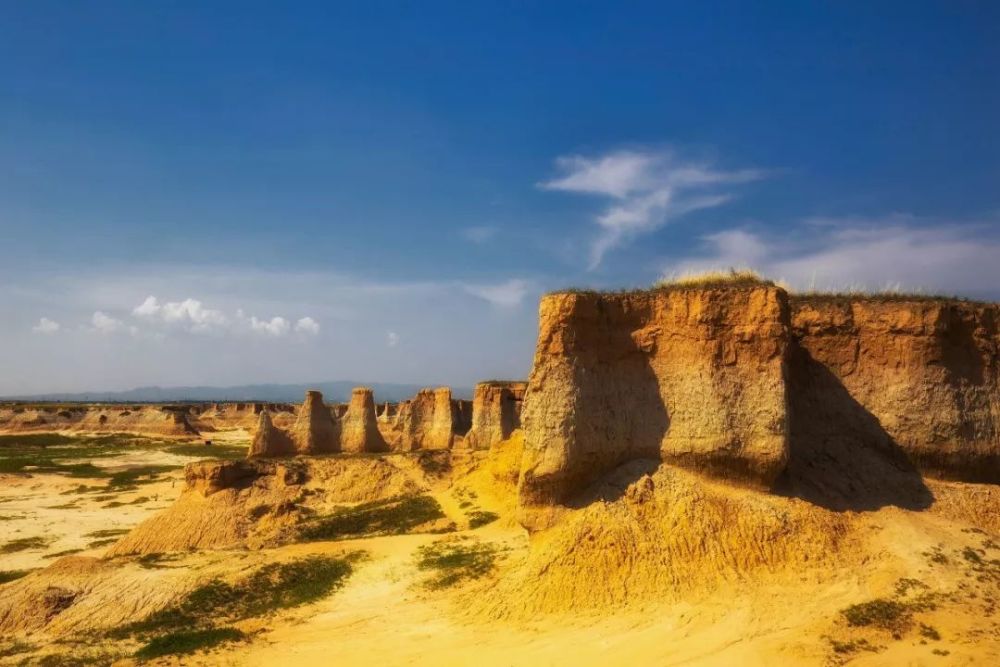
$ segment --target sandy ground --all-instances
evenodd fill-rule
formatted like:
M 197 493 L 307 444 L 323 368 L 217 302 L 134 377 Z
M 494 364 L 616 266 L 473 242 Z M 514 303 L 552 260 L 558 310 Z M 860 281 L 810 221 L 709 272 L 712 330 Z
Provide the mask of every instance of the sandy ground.
M 125 452 L 119 456 L 93 459 L 86 461 L 112 472 L 150 465 L 181 466 L 176 470 L 160 473 L 155 481 L 141 484 L 136 490 L 122 492 L 93 490 L 107 485 L 107 480 L 42 473 L 0 474 L 0 546 L 17 539 L 40 537 L 46 541 L 46 547 L 4 554 L 0 552 L 0 570 L 24 570 L 47 566 L 57 554 L 77 549 L 81 555 L 99 555 L 108 545 L 90 547 L 93 543 L 111 538 L 89 535 L 98 531 L 118 530 L 126 531 L 174 502 L 184 488 L 183 466 L 199 458 L 172 454 L 148 447 Z M 247 441 L 246 432 L 225 432 L 213 435 L 218 442 L 238 443 Z M 87 492 L 76 492 L 80 486 L 92 488 Z
M 508 518 L 470 531 L 462 495 L 442 481 L 432 493 L 459 531 L 448 535 L 414 534 L 331 542 L 294 544 L 260 551 L 189 553 L 169 565 L 192 580 L 246 569 L 249 564 L 293 559 L 311 554 L 364 550 L 367 554 L 343 588 L 317 603 L 243 623 L 253 639 L 199 654 L 161 660 L 164 665 L 365 665 L 502 666 L 711 665 L 915 665 L 1000 665 L 1000 617 L 985 598 L 1000 588 L 977 586 L 974 575 L 959 555 L 964 547 L 980 545 L 991 536 L 934 512 L 910 512 L 891 507 L 850 517 L 857 531 L 866 536 L 862 557 L 820 569 L 765 574 L 696 590 L 679 602 L 608 611 L 596 617 L 574 611 L 516 621 L 485 618 L 470 611 L 473 597 L 487 594 L 489 583 L 474 582 L 434 592 L 422 586 L 427 575 L 415 565 L 420 546 L 457 537 L 494 543 L 503 554 L 497 575 L 501 579 L 529 555 L 529 536 Z M 8 475 L 0 479 L 0 542 L 41 535 L 51 541 L 42 549 L 0 555 L 0 569 L 27 569 L 49 565 L 53 553 L 80 548 L 83 555 L 99 555 L 106 547 L 90 548 L 95 530 L 128 529 L 174 501 L 184 487 L 180 469 L 136 490 L 99 500 L 100 493 L 64 494 L 80 485 L 102 485 L 104 480 L 86 480 L 53 475 Z M 926 640 L 914 627 L 896 637 L 883 630 L 846 628 L 840 612 L 851 604 L 889 596 L 900 578 L 917 578 L 948 601 L 919 615 L 919 621 L 940 631 L 940 640 Z M 99 462 L 110 467 L 174 463 L 174 455 L 153 451 L 137 451 Z M 878 650 L 836 654 L 832 642 L 866 639 Z M 943 546 L 950 559 L 947 566 L 933 565 L 926 554 Z M 479 488 L 478 509 L 503 512 Z M 165 576 L 165 571 L 137 570 L 137 577 Z

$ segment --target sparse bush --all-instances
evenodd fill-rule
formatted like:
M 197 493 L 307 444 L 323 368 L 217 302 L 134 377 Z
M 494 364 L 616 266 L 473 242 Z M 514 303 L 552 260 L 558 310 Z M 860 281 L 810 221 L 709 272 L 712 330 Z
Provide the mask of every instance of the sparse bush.
M 924 637 L 936 641 L 940 641 L 941 637 L 940 633 L 933 627 L 926 624 L 920 623 L 920 634 Z

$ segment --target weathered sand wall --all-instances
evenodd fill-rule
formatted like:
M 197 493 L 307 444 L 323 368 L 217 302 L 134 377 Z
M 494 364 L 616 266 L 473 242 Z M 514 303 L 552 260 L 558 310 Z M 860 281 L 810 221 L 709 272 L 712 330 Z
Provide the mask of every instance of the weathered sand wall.
M 458 419 L 458 409 L 452 400 L 450 388 L 444 387 L 435 389 L 421 389 L 414 398 L 400 403 L 396 414 L 391 423 L 385 425 L 386 440 L 390 442 L 394 451 L 413 451 L 425 449 L 450 449 L 453 443 Z
M 858 406 L 875 418 L 882 437 L 890 440 L 889 446 L 900 449 L 922 472 L 969 481 L 1000 482 L 1000 306 L 931 299 L 894 300 L 874 298 L 838 298 L 792 297 L 792 330 L 803 351 L 804 362 L 828 370 L 835 390 L 845 391 Z
M 388 447 L 378 429 L 373 392 L 370 388 L 355 388 L 352 392 L 352 396 L 348 409 L 340 423 L 340 450 L 348 452 L 378 452 L 387 451 Z
M 625 461 L 642 458 L 660 459 L 769 487 L 786 464 L 786 435 L 784 361 L 790 335 L 787 296 L 781 289 L 765 285 L 749 288 L 661 290 L 620 294 L 556 293 L 541 299 L 539 337 L 523 409 L 525 445 L 518 496 L 525 524 L 544 523 L 545 508 L 567 501 L 570 495 Z M 543 510 L 536 522 L 533 510 Z
M 472 409 L 471 426 L 464 440 L 464 447 L 471 449 L 487 449 L 500 442 L 509 438 L 513 431 L 520 427 L 521 406 L 526 386 L 525 382 L 495 382 L 478 383 L 475 388 Z

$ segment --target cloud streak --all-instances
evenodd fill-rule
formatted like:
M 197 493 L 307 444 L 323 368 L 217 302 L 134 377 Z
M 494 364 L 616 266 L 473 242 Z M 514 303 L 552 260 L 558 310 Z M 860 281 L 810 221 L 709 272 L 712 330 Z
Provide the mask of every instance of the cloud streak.
M 590 246 L 589 269 L 598 268 L 607 253 L 682 216 L 698 210 L 719 207 L 734 197 L 730 187 L 764 178 L 766 173 L 755 168 L 731 171 L 717 169 L 708 163 L 681 160 L 672 151 L 616 151 L 605 155 L 593 157 L 576 155 L 561 157 L 556 160 L 556 168 L 561 174 L 555 178 L 538 184 L 541 189 L 608 198 L 612 200 L 594 220 L 600 229 Z
M 784 281 L 796 289 L 840 290 L 847 289 L 892 289 L 995 297 L 1000 283 L 1000 267 L 995 258 L 1000 256 L 1000 238 L 982 234 L 986 226 L 935 223 L 906 216 L 894 216 L 880 220 L 846 219 L 814 219 L 805 222 L 795 235 L 785 234 L 780 238 L 743 229 L 731 229 L 702 237 L 704 251 L 700 255 L 669 263 L 665 270 L 666 275 L 736 267 L 754 268 L 768 277 Z

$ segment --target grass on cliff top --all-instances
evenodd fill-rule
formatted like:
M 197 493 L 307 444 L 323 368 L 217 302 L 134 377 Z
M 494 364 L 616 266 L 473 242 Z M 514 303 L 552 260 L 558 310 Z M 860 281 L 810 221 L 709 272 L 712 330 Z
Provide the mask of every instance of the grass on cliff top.
M 775 286 L 774 282 L 762 277 L 754 271 L 731 269 L 727 271 L 713 271 L 694 274 L 690 273 L 662 279 L 649 287 L 640 287 L 611 290 L 572 287 L 553 291 L 547 294 L 568 294 L 622 295 L 693 289 L 732 288 L 741 289 L 762 286 Z
M 399 497 L 376 501 L 341 509 L 331 514 L 310 519 L 299 528 L 299 539 L 306 541 L 322 541 L 364 536 L 390 535 L 407 533 L 422 525 L 446 517 L 441 508 L 434 498 L 425 495 Z
M 860 285 L 851 285 L 841 289 L 820 290 L 814 289 L 795 291 L 782 280 L 775 281 L 765 278 L 753 270 L 731 268 L 727 271 L 710 271 L 699 273 L 688 273 L 666 278 L 657 282 L 651 288 L 629 288 L 618 290 L 606 290 L 583 288 L 571 288 L 556 290 L 548 294 L 596 294 L 619 295 L 692 289 L 705 289 L 722 288 L 743 289 L 763 286 L 780 287 L 788 293 L 790 301 L 801 303 L 847 302 L 859 300 L 879 302 L 933 302 L 944 301 L 980 304 L 985 302 L 954 295 L 929 292 L 918 289 L 906 290 L 896 283 L 873 289 Z

